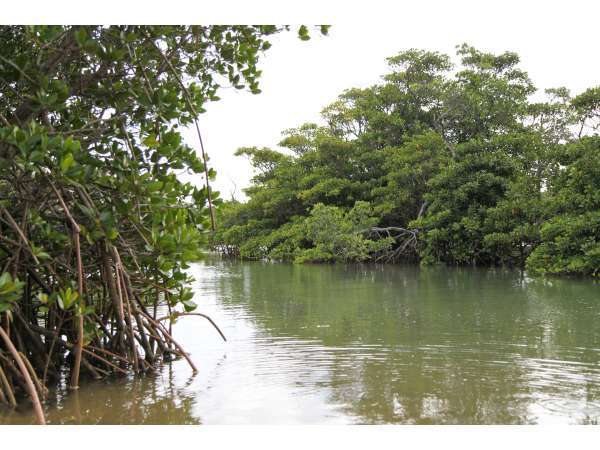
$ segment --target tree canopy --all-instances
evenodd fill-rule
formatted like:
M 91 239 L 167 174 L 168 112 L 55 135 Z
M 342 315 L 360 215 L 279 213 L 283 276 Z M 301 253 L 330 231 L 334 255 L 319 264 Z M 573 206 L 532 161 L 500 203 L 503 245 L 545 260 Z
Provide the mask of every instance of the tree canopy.
M 183 141 L 182 128 L 195 125 L 207 102 L 219 100 L 218 93 L 222 85 L 260 93 L 258 59 L 270 46 L 269 37 L 291 28 L 287 26 L 6 26 L 0 27 L 0 325 L 0 378 L 7 381 L 0 387 L 1 399 L 12 398 L 13 391 L 26 390 L 35 399 L 31 377 L 41 393 L 48 380 L 58 379 L 65 356 L 70 364 L 70 385 L 77 387 L 80 369 L 95 377 L 117 372 L 152 370 L 153 363 L 166 355 L 187 357 L 156 313 L 158 305 L 167 306 L 169 323 L 176 319 L 178 304 L 189 312 L 195 308 L 187 266 L 202 255 L 213 219 L 210 212 L 220 201 L 218 193 L 210 191 L 209 180 L 215 177 L 203 148 L 199 151 Z M 203 187 L 182 181 L 178 175 L 185 172 L 204 178 Z M 297 30 L 301 40 L 310 39 L 308 27 L 302 26 Z M 24 370 L 18 351 L 33 370 Z
M 465 44 L 457 47 L 458 65 L 447 55 L 412 48 L 388 59 L 389 71 L 378 84 L 364 89 L 348 89 L 322 111 L 322 124 L 306 124 L 284 131 L 281 151 L 254 147 L 240 149 L 237 154 L 249 157 L 255 171 L 246 202 L 228 201 L 219 210 L 221 227 L 212 241 L 216 248 L 242 257 L 293 260 L 299 262 L 416 260 L 424 264 L 524 266 L 536 273 L 598 275 L 600 247 L 598 165 L 599 87 L 592 88 L 572 98 L 567 88 L 553 88 L 540 95 L 514 53 L 491 54 Z M 361 225 L 352 219 L 361 210 Z

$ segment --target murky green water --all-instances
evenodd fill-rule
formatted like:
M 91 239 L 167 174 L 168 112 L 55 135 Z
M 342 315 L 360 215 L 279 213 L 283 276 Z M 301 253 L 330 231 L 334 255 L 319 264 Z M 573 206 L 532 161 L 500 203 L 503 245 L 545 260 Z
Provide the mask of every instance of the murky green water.
M 59 394 L 45 406 L 50 423 L 155 424 L 395 423 L 420 424 L 447 424 L 597 423 L 600 419 L 600 284 L 587 280 L 534 280 L 510 271 L 463 269 L 424 269 L 396 266 L 310 266 L 212 261 L 196 266 L 198 310 L 212 316 L 229 339 L 225 344 L 208 324 L 198 317 L 181 318 L 175 326 L 175 337 L 189 350 L 201 373 L 193 377 L 185 361 L 175 361 L 153 376 L 88 383 L 77 393 Z M 0 423 L 32 423 L 30 413 L 0 411 Z

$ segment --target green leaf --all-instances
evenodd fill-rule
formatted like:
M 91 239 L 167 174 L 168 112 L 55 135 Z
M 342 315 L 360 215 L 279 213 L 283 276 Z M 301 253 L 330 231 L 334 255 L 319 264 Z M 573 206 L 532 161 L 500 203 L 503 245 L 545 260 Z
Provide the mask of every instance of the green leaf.
M 0 287 L 8 282 L 12 282 L 12 278 L 9 272 L 5 272 L 0 275 Z
M 83 28 L 80 28 L 76 30 L 75 35 L 75 39 L 77 43 L 79 46 L 83 46 L 87 40 L 88 39 L 88 35 L 87 31 Z
M 309 34 L 308 29 L 305 25 L 301 25 L 303 26 L 300 26 L 298 31 L 298 35 L 301 40 L 306 41 L 310 39 L 310 35 Z
M 190 312 L 195 310 L 197 308 L 197 304 L 194 302 L 190 300 L 184 300 L 182 303 L 186 312 Z
M 143 140 L 143 144 L 150 148 L 154 148 L 158 147 L 159 143 L 155 134 L 150 134 Z
M 70 153 L 66 153 L 68 154 L 64 155 L 61 161 L 60 166 L 61 171 L 63 174 L 67 172 L 69 168 L 73 165 L 74 161 L 73 155 Z

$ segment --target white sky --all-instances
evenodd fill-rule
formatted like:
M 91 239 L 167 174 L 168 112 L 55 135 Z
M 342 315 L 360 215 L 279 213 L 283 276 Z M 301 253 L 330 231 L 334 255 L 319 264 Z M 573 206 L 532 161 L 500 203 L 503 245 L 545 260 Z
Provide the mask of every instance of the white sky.
M 252 169 L 245 158 L 232 155 L 241 146 L 264 146 L 275 148 L 284 129 L 298 126 L 307 121 L 318 121 L 321 109 L 335 99 L 344 89 L 374 85 L 386 70 L 385 58 L 409 48 L 435 50 L 454 55 L 456 45 L 466 42 L 480 49 L 493 52 L 516 51 L 521 57 L 521 67 L 527 71 L 538 88 L 565 86 L 575 93 L 600 83 L 599 33 L 600 27 L 600 0 L 445 0 L 222 0 L 218 1 L 186 0 L 102 0 L 102 7 L 87 8 L 86 2 L 29 0 L 25 2 L 8 2 L 0 18 L 1 23 L 131 23 L 135 24 L 220 23 L 327 23 L 332 25 L 328 38 L 315 36 L 308 42 L 301 42 L 293 32 L 276 37 L 258 67 L 264 72 L 261 82 L 262 94 L 256 95 L 231 89 L 220 91 L 221 101 L 208 105 L 207 113 L 201 116 L 200 124 L 211 165 L 217 170 L 217 180 L 214 185 L 226 199 L 237 184 L 237 198 L 244 198 L 241 189 L 249 184 Z M 185 140 L 198 148 L 196 133 L 188 132 Z
M 220 93 L 221 101 L 210 104 L 199 120 L 211 166 L 217 170 L 217 179 L 213 186 L 227 199 L 236 188 L 236 198 L 243 199 L 242 188 L 248 186 L 252 173 L 247 158 L 232 156 L 236 149 L 243 146 L 264 146 L 275 148 L 281 137 L 281 131 L 309 121 L 319 121 L 319 112 L 345 89 L 352 87 L 365 87 L 376 83 L 386 70 L 385 58 L 409 48 L 421 48 L 440 51 L 455 56 L 455 45 L 466 42 L 482 50 L 495 52 L 516 51 L 521 57 L 521 67 L 527 71 L 539 90 L 566 85 L 574 94 L 600 83 L 598 24 L 600 8 L 591 0 L 586 7 L 553 8 L 550 3 L 526 4 L 495 2 L 498 8 L 471 9 L 468 14 L 459 14 L 453 7 L 435 14 L 436 8 L 413 7 L 405 11 L 393 7 L 381 22 L 372 21 L 361 23 L 333 23 L 328 37 L 314 37 L 309 42 L 302 42 L 291 32 L 277 37 L 259 65 L 263 72 L 261 83 L 262 94 L 256 95 L 233 89 L 224 90 Z M 190 144 L 196 145 L 197 139 L 193 132 L 185 136 Z

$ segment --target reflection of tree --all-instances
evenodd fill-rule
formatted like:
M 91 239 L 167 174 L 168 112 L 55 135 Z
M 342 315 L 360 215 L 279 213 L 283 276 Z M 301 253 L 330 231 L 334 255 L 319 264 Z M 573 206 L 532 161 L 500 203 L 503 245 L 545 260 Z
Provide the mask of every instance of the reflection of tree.
M 58 390 L 48 399 L 46 411 L 49 424 L 122 424 L 126 425 L 149 424 L 199 424 L 200 420 L 194 414 L 195 399 L 193 394 L 186 391 L 186 386 L 176 386 L 172 367 L 170 363 L 163 367 L 160 373 L 140 377 L 116 378 L 83 384 L 79 391 L 69 392 Z M 31 414 L 24 410 L 23 414 L 14 414 L 1 421 L 7 423 L 27 423 L 31 421 Z
M 585 365 L 578 369 L 559 367 L 553 376 L 557 382 L 540 385 L 549 374 L 536 371 L 535 361 L 547 358 L 598 363 L 598 352 L 586 349 L 599 348 L 600 328 L 594 320 L 599 308 L 593 300 L 594 288 L 590 282 L 575 283 L 564 281 L 564 286 L 537 284 L 514 272 L 499 270 L 458 269 L 450 270 L 439 268 L 419 270 L 413 267 L 385 266 L 306 266 L 253 263 L 236 264 L 222 263 L 217 293 L 226 308 L 245 311 L 244 316 L 249 317 L 274 337 L 292 337 L 321 342 L 321 357 L 302 355 L 308 366 L 328 370 L 332 402 L 339 405 L 361 422 L 434 423 L 529 423 L 537 419 L 531 408 L 538 394 L 562 397 L 581 396 L 591 402 L 600 400 L 599 372 Z M 575 369 L 583 382 L 575 382 L 572 374 L 561 371 Z M 574 298 L 580 299 L 579 304 L 570 302 Z
M 527 422 L 526 412 L 527 400 L 513 395 L 514 387 L 509 380 L 518 380 L 519 374 L 508 368 L 499 372 L 494 378 L 483 381 L 470 371 L 462 368 L 460 357 L 436 370 L 430 366 L 423 354 L 417 354 L 409 364 L 399 361 L 363 361 L 359 375 L 352 384 L 336 384 L 335 365 L 332 383 L 334 387 L 333 401 L 349 405 L 347 413 L 358 415 L 363 422 L 370 423 L 494 423 L 507 424 Z

